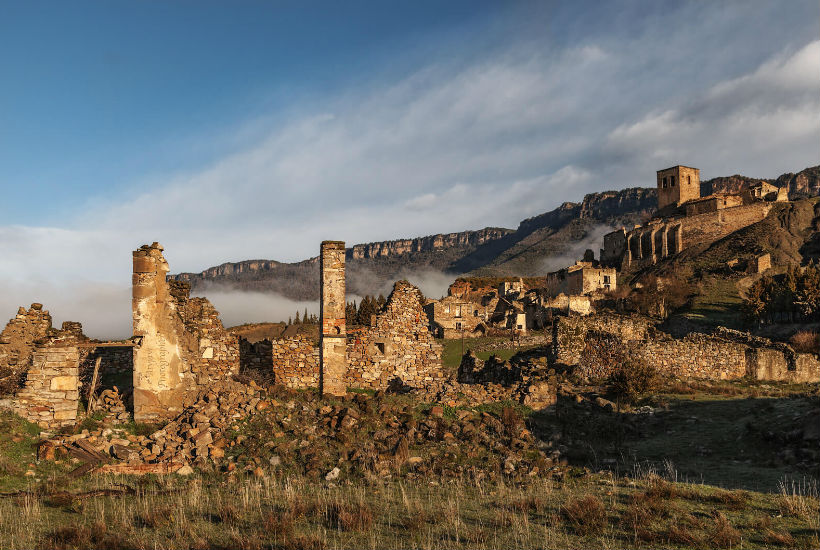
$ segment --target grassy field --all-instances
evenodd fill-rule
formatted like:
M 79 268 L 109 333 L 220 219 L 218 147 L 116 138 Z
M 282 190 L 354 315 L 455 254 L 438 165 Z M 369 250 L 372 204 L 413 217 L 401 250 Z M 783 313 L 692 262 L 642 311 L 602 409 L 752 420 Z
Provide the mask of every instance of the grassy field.
M 741 310 L 742 300 L 735 281 L 731 279 L 712 277 L 702 281 L 700 294 L 695 297 L 691 306 L 692 307 L 682 314 L 689 319 L 710 326 L 722 326 L 738 329 L 743 328 Z
M 476 353 L 477 357 L 486 360 L 492 355 L 496 355 L 502 359 L 507 360 L 518 352 L 529 348 L 525 346 L 520 348 L 511 344 L 509 337 L 484 337 L 480 338 L 464 338 L 463 345 L 464 352 L 478 345 L 494 344 L 500 347 L 491 351 L 481 351 Z M 443 346 L 442 359 L 442 363 L 444 367 L 454 370 L 458 368 L 462 355 L 462 339 L 446 339 L 441 341 Z
M 456 478 L 359 475 L 330 482 L 299 474 L 300 448 L 281 456 L 282 465 L 272 466 L 265 455 L 250 453 L 261 467 L 254 473 L 238 468 L 231 473 L 203 470 L 189 477 L 92 475 L 73 480 L 66 474 L 77 465 L 67 458 L 54 462 L 36 460 L 37 427 L 7 413 L 0 414 L 0 548 L 237 548 L 241 549 L 404 548 L 811 548 L 820 547 L 817 472 L 781 458 L 782 444 L 766 434 L 791 434 L 819 403 L 816 385 L 767 384 L 745 381 L 683 384 L 671 382 L 621 415 L 594 405 L 595 388 L 581 388 L 580 399 L 565 397 L 556 413 L 520 408 L 532 433 L 542 439 L 559 432 L 565 469 L 513 482 L 505 476 L 479 481 L 467 474 Z M 247 436 L 262 434 L 251 420 L 240 431 Z M 497 413 L 504 403 L 476 407 L 476 411 Z M 145 425 L 125 425 L 128 432 L 145 432 Z M 249 453 L 247 445 L 231 447 L 230 453 Z M 448 423 L 458 416 L 458 410 L 444 412 Z M 417 403 L 421 419 L 430 404 Z M 85 428 L 98 428 L 100 423 L 89 419 Z M 395 396 L 388 399 L 409 400 L 410 396 Z M 462 460 L 460 453 L 452 452 L 453 460 Z
M 160 548 L 307 549 L 338 548 L 758 548 L 815 548 L 819 545 L 816 486 L 787 486 L 777 495 L 725 490 L 699 485 L 673 483 L 651 474 L 638 479 L 618 478 L 609 474 L 593 474 L 562 480 L 542 480 L 520 487 L 494 484 L 380 481 L 374 480 L 344 485 L 273 476 L 253 477 L 131 478 L 97 477 L 65 487 L 51 482 L 0 500 L 0 545 L 4 548 L 89 548 L 126 549 Z

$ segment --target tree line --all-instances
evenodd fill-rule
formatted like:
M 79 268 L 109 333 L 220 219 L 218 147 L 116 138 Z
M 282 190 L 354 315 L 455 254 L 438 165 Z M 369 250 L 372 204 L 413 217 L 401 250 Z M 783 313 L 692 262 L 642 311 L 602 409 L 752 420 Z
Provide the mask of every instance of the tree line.
M 347 325 L 351 326 L 355 325 L 366 326 L 370 325 L 372 315 L 377 314 L 382 312 L 386 303 L 385 297 L 380 293 L 377 298 L 366 294 L 359 303 L 355 301 L 346 303 L 345 313 Z

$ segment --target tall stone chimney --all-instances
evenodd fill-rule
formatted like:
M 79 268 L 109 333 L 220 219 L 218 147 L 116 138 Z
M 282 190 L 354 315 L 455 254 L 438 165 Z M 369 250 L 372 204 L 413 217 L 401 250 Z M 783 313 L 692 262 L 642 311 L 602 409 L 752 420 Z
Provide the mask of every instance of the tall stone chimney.
M 321 324 L 320 347 L 320 392 L 324 395 L 342 396 L 346 394 L 345 376 L 347 369 L 346 346 L 345 295 L 345 243 L 340 241 L 325 241 L 321 243 L 320 262 L 320 272 L 321 299 L 320 310 Z
M 133 253 L 132 306 L 134 335 L 142 337 L 141 344 L 134 349 L 133 374 L 134 393 L 133 397 L 135 421 L 142 422 L 171 417 L 182 410 L 182 381 L 180 376 L 183 366 L 181 353 L 177 335 L 173 328 L 175 304 L 170 294 L 166 277 L 169 267 L 162 253 L 164 247 L 155 242 L 151 245 L 144 245 Z

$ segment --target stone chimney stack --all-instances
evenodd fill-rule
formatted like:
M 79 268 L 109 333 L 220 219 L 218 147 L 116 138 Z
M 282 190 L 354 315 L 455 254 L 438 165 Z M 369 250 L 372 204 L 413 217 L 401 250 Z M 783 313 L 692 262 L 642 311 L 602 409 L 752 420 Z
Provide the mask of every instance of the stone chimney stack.
M 345 295 L 345 243 L 340 241 L 325 241 L 321 243 L 320 262 L 320 272 L 321 299 L 320 310 L 321 324 L 320 347 L 320 392 L 324 394 L 342 396 L 346 394 L 346 385 L 345 378 L 347 369 L 346 346 Z
M 134 336 L 142 336 L 141 346 L 134 348 L 133 395 L 135 420 L 140 422 L 169 417 L 181 411 L 180 376 L 183 367 L 179 343 L 169 321 L 175 308 L 166 279 L 169 267 L 162 253 L 164 247 L 155 242 L 151 245 L 144 245 L 133 253 L 132 306 Z

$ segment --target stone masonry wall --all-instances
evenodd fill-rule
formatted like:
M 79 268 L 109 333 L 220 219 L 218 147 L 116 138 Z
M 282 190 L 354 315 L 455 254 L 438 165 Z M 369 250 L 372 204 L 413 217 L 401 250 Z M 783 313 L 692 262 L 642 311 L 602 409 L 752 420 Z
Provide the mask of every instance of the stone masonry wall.
M 163 249 L 159 243 L 143 246 L 133 253 L 133 317 L 134 335 L 141 338 L 141 344 L 134 349 L 134 420 L 141 422 L 173 417 L 181 411 L 186 394 L 214 381 L 230 377 L 239 370 L 239 354 L 238 339 L 225 331 L 213 306 L 205 298 L 189 298 L 190 285 L 184 282 L 167 280 L 168 265 L 162 253 Z
M 397 281 L 387 301 L 384 312 L 376 316 L 373 326 L 359 334 L 347 344 L 348 367 L 347 382 L 349 387 L 383 389 L 394 379 L 398 378 L 405 386 L 420 387 L 428 383 L 445 379 L 441 365 L 441 345 L 437 343 L 428 329 L 428 321 L 421 303 L 421 295 L 418 289 L 406 281 Z
M 553 362 L 566 365 L 577 365 L 586 345 L 587 332 L 595 332 L 611 334 L 623 342 L 646 339 L 649 333 L 654 330 L 654 322 L 644 317 L 636 316 L 625 316 L 605 313 L 585 317 L 571 316 L 557 318 L 553 326 L 553 343 L 551 357 Z
M 267 339 L 252 343 L 244 339 L 240 340 L 242 363 L 242 369 L 251 369 L 264 374 L 270 372 L 273 376 L 273 383 L 296 389 L 319 388 L 319 349 L 309 336 L 299 335 L 300 336 L 277 339 L 272 341 Z
M 343 381 L 344 387 L 384 389 L 397 378 L 406 386 L 418 387 L 445 380 L 441 365 L 441 346 L 428 330 L 428 320 L 421 306 L 419 289 L 405 281 L 399 281 L 395 285 L 382 313 L 375 315 L 372 327 L 350 334 L 346 344 L 347 368 Z M 252 368 L 272 371 L 275 382 L 291 388 L 319 388 L 319 350 L 308 336 L 272 340 L 264 340 L 253 344 L 244 340 L 241 343 L 243 368 Z
M 30 363 L 36 341 L 45 337 L 52 328 L 52 319 L 48 311 L 42 309 L 42 304 L 34 303 L 27 311 L 24 307 L 19 308 L 16 316 L 11 319 L 0 334 L 0 394 L 7 394 L 14 393 L 21 385 L 24 379 L 26 369 Z
M 634 264 L 640 265 L 653 263 L 695 244 L 710 244 L 738 230 L 765 219 L 775 203 L 760 201 L 751 204 L 690 216 L 654 220 L 647 225 L 628 231 L 621 229 L 604 236 L 604 247 L 601 251 L 601 261 L 606 265 L 621 268 L 626 268 Z
M 756 379 L 795 382 L 810 382 L 820 379 L 820 362 L 815 355 L 794 352 L 789 346 L 727 329 L 718 329 L 712 334 L 692 333 L 679 340 L 656 329 L 649 319 L 608 314 L 587 317 L 561 318 L 557 321 L 554 335 L 552 357 L 555 362 L 577 367 L 577 373 L 585 378 L 605 378 L 610 373 L 605 371 L 606 367 L 615 365 L 625 357 L 637 357 L 656 367 L 662 375 L 684 379 L 737 379 L 749 376 Z
M 74 424 L 76 420 L 79 396 L 79 383 L 78 370 L 79 352 L 76 346 L 57 345 L 53 347 L 39 347 L 33 352 L 31 365 L 26 374 L 25 387 L 16 394 L 15 412 L 22 417 L 47 429 L 52 429 Z

